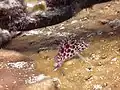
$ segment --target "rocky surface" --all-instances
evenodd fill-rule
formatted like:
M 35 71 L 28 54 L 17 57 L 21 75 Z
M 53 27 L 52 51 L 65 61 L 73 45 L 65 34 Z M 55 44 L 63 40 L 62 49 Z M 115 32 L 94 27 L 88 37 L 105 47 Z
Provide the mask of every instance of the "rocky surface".
M 19 31 L 10 31 L 3 29 L 0 28 L 0 47 L 2 47 L 2 45 L 6 44 L 13 38 L 21 34 L 21 32 Z
M 4 44 L 12 39 L 12 37 L 18 36 L 21 32 L 16 32 L 20 30 L 21 31 L 29 30 L 47 26 L 59 23 L 70 18 L 76 14 L 79 11 L 84 8 L 90 7 L 95 4 L 98 3 L 108 1 L 106 0 L 91 0 L 93 1 L 87 0 L 83 0 L 85 1 L 79 0 L 44 0 L 40 1 L 34 0 L 32 2 L 29 0 L 2 0 L 4 1 L 0 1 L 0 47 Z
M 28 32 L 25 32 L 21 35 L 13 39 L 8 45 L 4 45 L 4 48 L 18 51 L 24 54 L 35 61 L 35 70 L 40 73 L 42 73 L 46 75 L 48 75 L 54 78 L 55 77 L 59 80 L 60 84 L 60 89 L 63 90 L 115 90 L 119 90 L 120 88 L 120 74 L 119 76 L 120 70 L 120 33 L 119 29 L 120 29 L 119 25 L 120 13 L 120 1 L 118 0 L 114 0 L 116 1 L 113 1 L 97 4 L 92 7 L 92 9 L 84 9 L 72 18 L 68 20 L 58 24 L 52 26 L 44 27 L 46 28 L 35 29 Z M 73 36 L 77 39 L 91 35 L 92 34 L 94 35 L 88 38 L 89 44 L 88 48 L 79 54 L 83 56 L 85 60 L 81 60 L 80 58 L 76 57 L 75 57 L 64 63 L 64 65 L 59 69 L 55 72 L 53 71 L 54 67 L 54 56 L 57 54 L 58 50 L 57 48 L 60 42 L 65 38 L 69 36 Z M 32 88 L 36 88 L 37 83 L 36 85 L 35 83 Z
M 35 65 L 33 60 L 30 59 L 30 58 L 15 51 L 5 50 L 0 50 L 0 90 L 39 90 L 37 89 L 42 90 L 58 90 L 58 86 L 59 82 L 56 80 L 47 76 L 46 76 L 43 74 L 35 71 L 34 66 Z
M 18 31 L 18 30 L 22 31 L 34 29 L 51 25 L 56 24 L 68 19 L 74 15 L 83 8 L 90 6 L 94 4 L 106 1 L 109 1 L 107 0 L 75 0 L 53 0 L 47 1 L 49 0 L 43 1 L 47 4 L 46 8 L 47 9 L 43 11 L 38 9 L 37 11 L 41 12 L 39 13 L 37 13 L 36 10 L 34 10 L 30 13 L 28 12 L 26 8 L 27 8 L 27 3 L 31 2 L 29 0 L 25 2 L 24 0 L 2 0 L 4 1 L 0 1 L 0 19 L 0 27 L 3 29 L 8 29 L 10 31 L 14 30 Z M 34 6 L 37 8 L 35 3 L 35 5 L 33 6 L 34 9 Z M 39 1 L 38 4 L 42 2 L 40 1 Z

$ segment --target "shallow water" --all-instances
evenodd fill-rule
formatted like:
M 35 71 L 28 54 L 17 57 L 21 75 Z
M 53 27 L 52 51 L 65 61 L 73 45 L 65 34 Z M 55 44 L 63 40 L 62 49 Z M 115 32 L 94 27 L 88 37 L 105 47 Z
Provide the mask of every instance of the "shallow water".
M 103 88 L 105 88 L 110 85 L 111 82 L 114 81 L 115 78 L 120 78 L 118 72 L 119 74 L 119 70 L 120 60 L 119 62 L 120 57 L 119 46 L 120 40 L 120 36 L 115 34 L 109 34 L 111 35 L 104 34 L 103 35 L 92 37 L 91 37 L 90 41 L 90 46 L 84 51 L 80 54 L 87 60 L 85 61 L 81 60 L 81 59 L 76 57 L 65 63 L 64 63 L 63 67 L 55 72 L 54 73 L 53 68 L 54 61 L 53 59 L 57 52 L 57 50 L 50 50 L 42 51 L 37 54 L 32 55 L 31 57 L 35 60 L 36 64 L 36 70 L 47 75 L 49 75 L 53 77 L 56 77 L 60 79 L 62 85 L 61 86 L 62 90 L 77 90 L 81 89 L 82 90 L 86 90 L 91 89 L 95 87 L 94 85 L 100 84 L 99 85 Z M 105 83 L 107 83 L 107 86 L 104 86 Z M 114 72 L 116 73 L 113 73 Z M 94 86 L 91 86 L 92 85 Z
M 120 73 L 119 69 L 120 69 L 119 65 L 120 65 L 120 42 L 119 30 L 115 30 L 117 31 L 106 32 L 102 32 L 97 34 L 98 35 L 93 36 L 88 39 L 90 44 L 87 49 L 86 48 L 83 52 L 79 53 L 84 57 L 85 61 L 80 59 L 79 57 L 75 57 L 64 63 L 64 64 L 59 70 L 55 71 L 53 71 L 54 67 L 53 68 L 54 62 L 54 56 L 57 54 L 58 50 L 57 48 L 53 48 L 37 52 L 38 51 L 33 50 L 33 48 L 27 48 L 28 50 L 28 52 L 25 48 L 25 51 L 20 51 L 23 53 L 28 56 L 34 60 L 35 60 L 36 66 L 36 70 L 39 72 L 49 76 L 58 78 L 60 80 L 61 84 L 61 89 L 64 90 L 97 90 L 101 88 L 106 90 L 117 82 L 119 81 L 120 77 L 119 73 Z M 80 36 L 76 38 L 80 38 Z M 32 44 L 33 46 L 35 45 L 33 44 Z M 54 46 L 53 44 L 52 46 Z M 37 47 L 37 44 L 36 45 Z
M 119 6 L 120 3 L 116 1 L 117 2 L 112 2 L 95 5 L 92 10 L 85 11 L 85 10 L 82 11 L 77 15 L 71 19 L 62 23 L 44 28 L 38 29 L 40 31 L 36 31 L 33 36 L 33 32 L 26 33 L 12 40 L 5 48 L 10 49 L 16 50 L 28 56 L 33 59 L 36 64 L 36 71 L 52 77 L 55 77 L 59 79 L 61 83 L 61 90 L 107 90 L 111 89 L 114 90 L 118 89 L 119 90 L 120 86 L 119 82 L 120 80 L 120 36 L 119 27 L 115 29 L 115 30 L 108 25 L 104 25 L 99 22 L 108 19 L 113 20 L 117 17 L 119 18 L 120 14 L 118 13 L 116 14 L 117 10 L 119 10 Z M 64 63 L 64 64 L 60 69 L 55 72 L 54 70 L 53 72 L 54 66 L 53 68 L 54 62 L 54 57 L 57 53 L 58 51 L 57 47 L 59 44 L 61 39 L 63 39 L 69 35 L 77 35 L 75 39 L 81 39 L 79 38 L 84 37 L 87 35 L 92 33 L 97 33 L 97 34 L 88 38 L 89 44 L 90 44 L 87 49 L 80 53 L 84 58 L 86 60 L 82 60 L 78 57 L 77 56 Z M 26 36 L 29 34 L 31 36 Z M 118 7 L 118 8 L 115 8 L 115 6 Z

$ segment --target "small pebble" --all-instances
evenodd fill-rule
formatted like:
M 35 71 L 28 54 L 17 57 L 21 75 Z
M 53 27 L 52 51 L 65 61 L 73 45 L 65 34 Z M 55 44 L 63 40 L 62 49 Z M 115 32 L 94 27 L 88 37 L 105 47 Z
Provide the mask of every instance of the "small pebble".
M 76 20 L 74 20 L 70 23 L 73 24 L 79 22 Z

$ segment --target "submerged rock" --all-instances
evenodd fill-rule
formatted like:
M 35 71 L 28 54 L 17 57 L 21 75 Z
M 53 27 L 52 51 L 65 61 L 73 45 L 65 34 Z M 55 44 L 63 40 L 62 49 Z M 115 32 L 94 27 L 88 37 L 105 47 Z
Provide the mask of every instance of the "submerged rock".
M 15 51 L 7 50 L 0 49 L 0 62 L 5 62 L 9 61 L 9 62 L 13 61 L 11 62 L 22 61 L 31 61 L 31 59 L 26 56 L 25 56 L 20 53 Z
M 10 31 L 3 29 L 0 28 L 0 47 L 4 44 L 11 40 L 12 38 L 17 36 L 18 35 L 22 33 L 19 31 Z
M 54 79 L 47 78 L 49 79 L 43 79 L 40 83 L 36 83 L 28 86 L 25 90 L 39 90 L 37 89 L 42 90 L 60 90 L 58 87 L 58 81 L 54 81 Z
M 0 90 L 7 90 L 5 89 L 12 90 L 39 90 L 37 89 L 42 90 L 58 90 L 58 84 L 56 79 L 54 82 L 54 79 L 44 75 L 44 74 L 39 73 L 35 71 L 34 67 L 35 63 L 29 58 L 28 57 L 21 54 L 15 51 L 5 50 L 0 50 Z

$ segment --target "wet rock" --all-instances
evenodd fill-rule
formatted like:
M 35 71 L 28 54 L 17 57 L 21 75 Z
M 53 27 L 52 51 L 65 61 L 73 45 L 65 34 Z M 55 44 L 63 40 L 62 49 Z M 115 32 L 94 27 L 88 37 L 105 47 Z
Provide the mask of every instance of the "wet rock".
M 120 66 L 120 59 L 119 55 L 120 55 L 119 51 L 120 43 L 120 36 L 119 29 L 116 33 L 116 31 L 109 32 L 105 34 L 101 29 L 105 31 L 111 29 L 109 28 L 103 28 L 97 24 L 96 23 L 98 22 L 93 23 L 93 22 L 101 19 L 102 17 L 102 20 L 106 19 L 111 15 L 115 14 L 114 11 L 118 11 L 115 9 L 118 9 L 120 5 L 116 6 L 113 2 L 108 2 L 108 3 L 104 3 L 96 5 L 96 7 L 92 10 L 91 11 L 89 15 L 87 14 L 86 16 L 87 11 L 85 11 L 85 15 L 81 16 L 81 13 L 74 18 L 72 18 L 72 22 L 73 20 L 77 20 L 79 21 L 71 25 L 71 21 L 69 21 L 56 25 L 50 27 L 50 31 L 52 28 L 52 32 L 56 31 L 55 30 L 59 32 L 59 31 L 64 32 L 62 31 L 69 32 L 75 32 L 76 28 L 77 28 L 78 33 L 76 34 L 82 33 L 75 39 L 79 39 L 83 33 L 81 29 L 77 27 L 79 27 L 83 22 L 84 27 L 91 31 L 91 29 L 93 29 L 97 31 L 101 31 L 93 37 L 90 38 L 90 47 L 85 51 L 81 53 L 85 58 L 86 62 L 76 58 L 70 60 L 75 60 L 74 64 L 66 65 L 67 63 L 63 67 L 64 72 L 64 76 L 62 76 L 59 72 L 61 71 L 53 72 L 53 57 L 56 55 L 57 51 L 52 49 L 52 50 L 47 49 L 44 47 L 54 47 L 53 44 L 55 41 L 54 38 L 56 39 L 56 37 L 51 38 L 47 36 L 49 35 L 45 35 L 46 39 L 40 33 L 38 38 L 36 34 L 37 39 L 32 37 L 27 37 L 23 36 L 22 38 L 17 38 L 13 40 L 14 44 L 8 45 L 10 50 L 12 46 L 14 50 L 16 46 L 17 47 L 21 50 L 22 50 L 30 56 L 35 59 L 38 64 L 37 70 L 41 72 L 43 72 L 50 75 L 54 77 L 59 77 L 60 81 L 62 82 L 61 86 L 61 90 L 86 90 L 91 89 L 91 90 L 95 89 L 96 90 L 100 89 L 107 90 L 115 90 L 120 88 Z M 109 3 L 112 3 L 112 7 L 108 9 L 102 7 Z M 21 46 L 25 44 L 29 48 L 25 51 L 18 46 Z M 64 30 L 60 30 L 58 27 L 62 24 L 65 28 Z M 39 48 L 43 49 L 37 54 L 36 53 L 36 49 L 38 49 Z M 44 56 L 49 56 L 51 60 L 47 60 L 47 58 L 41 58 Z M 83 17 L 86 17 L 87 15 L 87 20 L 82 20 L 79 18 Z M 61 38 L 61 37 L 58 36 L 57 41 L 59 43 Z M 27 43 L 35 41 L 31 45 L 26 43 L 29 42 Z M 20 90 L 24 90 L 24 88 L 28 88 L 27 87 L 23 85 L 23 88 Z M 103 10 L 102 14 L 100 14 L 99 10 Z M 48 28 L 44 28 L 44 30 L 47 29 L 45 33 L 44 34 L 47 32 Z M 43 50 L 48 50 L 48 52 L 47 52 Z M 95 54 L 92 57 L 91 54 Z M 10 62 L 10 66 L 13 65 Z M 32 85 L 35 86 L 34 82 Z M 111 20 L 113 19 L 109 19 L 107 20 Z M 19 42 L 23 41 L 23 43 Z M 32 56 L 31 56 L 31 52 L 32 52 Z M 83 30 L 84 32 L 84 28 L 83 27 Z M 58 44 L 55 43 L 57 46 Z M 118 7 L 116 8 L 113 7 Z M 41 53 L 42 50 L 42 55 Z M 29 79 L 28 77 L 27 80 Z M 104 19 L 103 18 L 104 15 Z
M 21 72 L 24 70 L 15 70 L 11 69 L 13 70 L 5 69 L 0 69 L 1 70 L 0 75 L 0 89 L 2 90 L 6 89 L 13 90 L 59 90 L 58 87 L 58 81 L 53 81 L 55 80 L 49 77 L 49 78 L 44 77 L 44 78 L 40 80 L 36 80 L 40 82 L 30 83 L 32 84 L 26 84 L 25 81 L 31 77 L 27 77 L 30 76 L 30 73 L 24 74 L 26 73 Z M 33 80 L 35 76 L 33 75 L 32 75 L 33 79 L 32 77 Z M 43 78 L 41 77 L 43 76 L 39 77 L 39 78 Z
M 0 46 L 4 43 L 8 42 L 7 41 L 11 40 L 12 37 L 11 37 L 10 33 L 6 30 L 1 30 L 0 28 Z
M 34 65 L 32 64 L 34 64 L 28 57 L 14 51 L 4 50 L 1 49 L 0 52 L 0 72 L 1 70 L 0 75 L 0 80 L 1 90 L 6 89 L 13 90 L 17 90 L 18 87 L 22 85 L 24 85 L 24 80 L 28 77 L 32 75 L 30 74 L 35 74 L 34 69 Z
M 0 28 L 0 47 L 9 41 L 14 37 L 15 37 L 20 34 L 22 33 L 19 31 L 11 31 L 11 32 L 7 30 L 3 29 Z
M 108 1 L 110 0 L 91 0 L 93 1 L 87 0 L 49 0 L 51 1 L 45 0 L 45 3 L 47 3 L 47 6 L 43 5 L 37 5 L 43 1 L 38 1 L 38 4 L 33 6 L 31 10 L 33 11 L 30 13 L 26 10 L 27 6 L 24 0 L 6 0 L 8 1 L 4 0 L 2 1 L 0 1 L 0 19 L 0 27 L 5 29 L 9 29 L 11 31 L 19 30 L 23 31 L 28 30 L 39 28 L 51 25 L 59 23 L 70 18 L 74 15 L 79 11 L 84 8 L 91 6 L 97 3 Z M 39 7 L 46 9 L 44 10 L 46 11 L 41 11 Z M 36 13 L 36 9 L 38 8 L 38 10 L 37 11 L 41 13 Z
M 37 89 L 42 90 L 58 90 L 57 87 L 58 84 L 56 84 L 56 80 L 54 81 L 55 80 L 49 77 L 39 73 L 35 71 L 34 66 L 35 65 L 33 61 L 29 58 L 28 57 L 21 54 L 15 51 L 6 50 L 2 50 L 1 48 L 0 53 L 0 90 L 8 90 L 6 89 L 11 90 L 39 90 Z
M 39 90 L 37 89 L 42 90 L 60 90 L 58 87 L 58 81 L 54 81 L 54 79 L 47 78 L 49 79 L 43 79 L 40 83 L 36 83 L 28 86 L 25 90 Z
M 18 61 L 31 61 L 31 59 L 26 56 L 23 55 L 19 53 L 20 52 L 6 50 L 0 49 L 0 61 L 4 62 L 11 61 L 15 61 L 13 62 Z
M 116 29 L 120 27 L 120 20 L 118 19 L 114 19 L 116 20 L 112 20 L 108 22 L 108 25 L 114 29 Z

